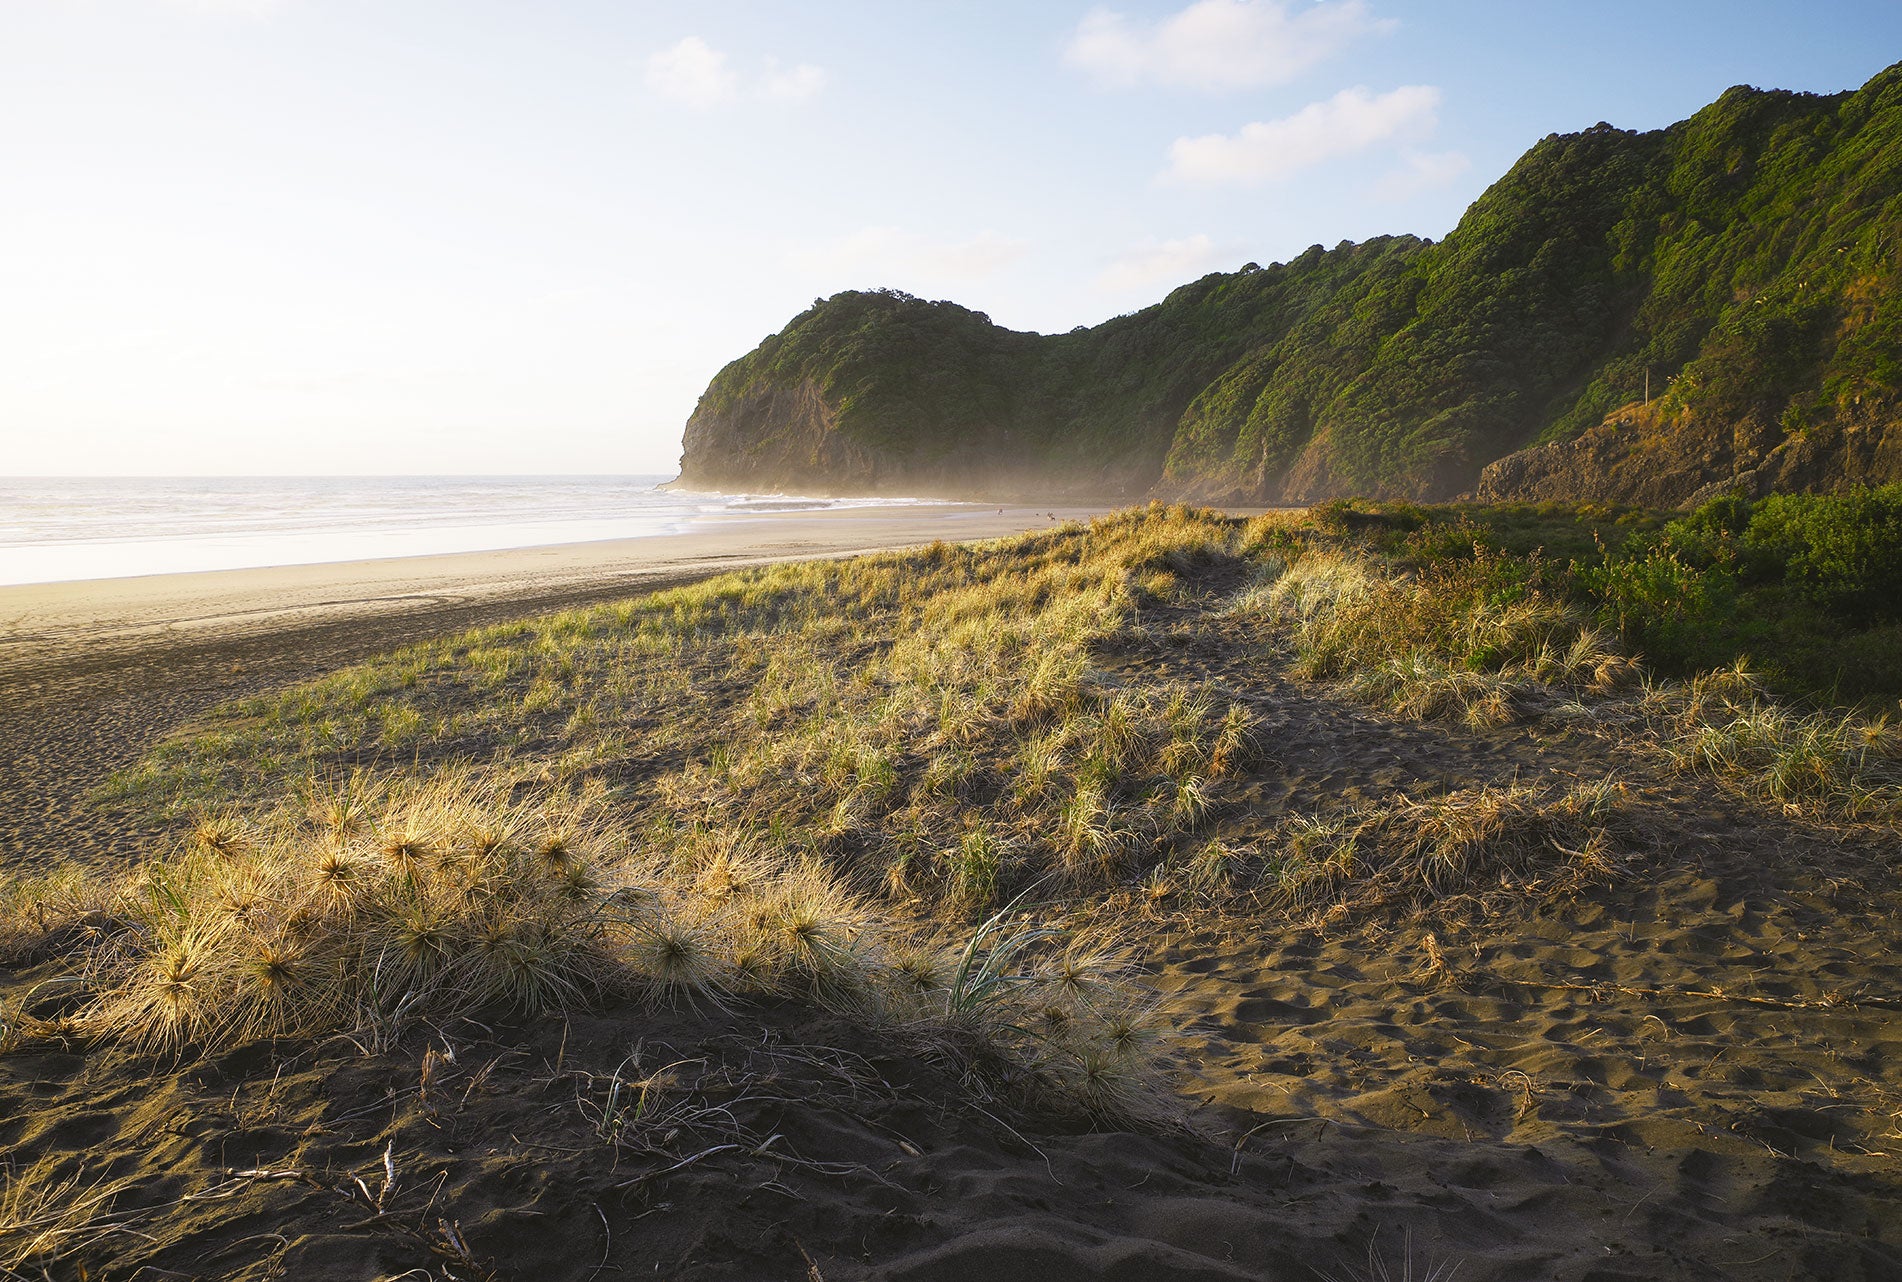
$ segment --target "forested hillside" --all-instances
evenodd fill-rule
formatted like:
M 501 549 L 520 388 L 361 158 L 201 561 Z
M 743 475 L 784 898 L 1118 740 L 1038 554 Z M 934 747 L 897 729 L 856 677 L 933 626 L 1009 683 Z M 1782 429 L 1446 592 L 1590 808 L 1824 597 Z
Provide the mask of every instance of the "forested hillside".
M 1011 332 L 960 306 L 885 291 L 844 293 L 818 303 L 715 377 L 686 428 L 683 483 L 733 488 L 793 488 L 848 492 L 1171 494 L 1242 501 L 1304 501 L 1348 494 L 1440 499 L 1476 489 L 1490 497 L 1599 497 L 1676 504 L 1732 485 L 1756 492 L 1902 479 L 1902 63 L 1853 92 L 1826 96 L 1736 88 L 1684 123 L 1639 134 L 1605 125 L 1540 141 L 1478 200 L 1442 242 L 1395 236 L 1310 250 L 1287 263 L 1208 276 L 1131 315 L 1059 336 Z

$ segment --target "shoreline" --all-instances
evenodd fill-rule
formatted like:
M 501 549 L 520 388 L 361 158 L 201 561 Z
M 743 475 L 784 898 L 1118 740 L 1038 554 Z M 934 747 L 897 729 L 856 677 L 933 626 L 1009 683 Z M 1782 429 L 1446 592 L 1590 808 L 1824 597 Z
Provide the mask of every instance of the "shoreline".
M 692 532 L 596 542 L 291 566 L 0 586 L 0 796 L 11 822 L 0 826 L 0 863 L 55 857 L 64 849 L 124 850 L 147 834 L 84 804 L 89 791 L 165 736 L 222 703 L 313 677 L 428 636 L 643 594 L 755 565 L 1007 536 L 1099 514 L 1112 508 L 1003 508 L 948 504 L 723 516 Z
M 225 637 L 320 623 L 354 614 L 429 611 L 432 607 L 623 588 L 642 592 L 650 580 L 808 557 L 843 556 L 898 548 L 938 540 L 959 541 L 1008 536 L 1110 511 L 1110 507 L 1027 508 L 949 504 L 853 508 L 791 513 L 721 515 L 688 532 L 502 549 L 22 584 L 0 585 L 0 681 L 63 657 L 73 646 L 130 648 L 218 629 Z

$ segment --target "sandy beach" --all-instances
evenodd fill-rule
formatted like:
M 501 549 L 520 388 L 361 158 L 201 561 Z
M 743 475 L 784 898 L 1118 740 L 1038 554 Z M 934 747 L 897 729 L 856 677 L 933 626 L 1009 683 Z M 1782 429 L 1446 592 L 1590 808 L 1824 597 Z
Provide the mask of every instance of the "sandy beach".
M 1887 1279 L 1902 1276 L 1902 1196 L 1893 1156 L 1902 1097 L 1893 829 L 1730 797 L 1706 779 L 1674 773 L 1615 717 L 1575 725 L 1534 719 L 1485 728 L 1398 719 L 1289 672 L 1249 620 L 1221 607 L 1243 586 L 1241 566 L 1181 556 L 1181 589 L 1090 651 L 1101 689 L 1209 690 L 1247 710 L 1261 751 L 1212 793 L 1223 841 L 1238 850 L 1274 848 L 1285 816 L 1443 795 L 1484 799 L 1528 784 L 1549 793 L 1609 780 L 1620 816 L 1603 877 L 1502 876 L 1424 912 L 1403 902 L 1301 915 L 1246 896 L 1202 898 L 1171 871 L 1078 898 L 1074 912 L 1112 920 L 1169 1013 L 1170 1106 L 1159 1120 L 1015 1119 L 941 1059 L 797 998 L 726 1007 L 610 1005 L 496 1024 L 460 1018 L 384 1045 L 372 1034 L 256 1042 L 199 1059 L 129 1058 L 49 1037 L 0 1058 L 0 1148 L 125 1177 L 142 1216 L 121 1242 L 128 1278 L 320 1277 L 570 1278 L 1062 1280 L 1568 1279 Z M 5 858 L 106 860 L 138 850 L 141 833 L 83 799 L 104 775 L 216 705 L 457 628 L 616 598 L 746 564 L 1033 530 L 1078 513 L 952 508 L 781 516 L 670 540 L 0 590 L 5 637 Z M 605 1100 L 640 1071 L 692 1118 L 643 1149 L 603 1143 Z M 8 971 L 11 991 L 57 1015 L 68 937 L 55 936 Z M 627 750 L 643 796 L 677 768 Z
M 105 856 L 131 833 L 79 804 L 86 791 L 169 732 L 221 702 L 315 675 L 423 637 L 507 619 L 625 597 L 751 564 L 1010 535 L 1105 510 L 948 504 L 871 507 L 718 519 L 691 533 L 472 553 L 0 587 L 0 795 L 10 820 L 0 827 L 0 863 L 39 854 Z
M 339 3 L 334 0 L 0 0 L 0 351 L 0 1282 L 1902 1282 L 1902 2 L 1594 5 L 1267 0 L 982 4 Z

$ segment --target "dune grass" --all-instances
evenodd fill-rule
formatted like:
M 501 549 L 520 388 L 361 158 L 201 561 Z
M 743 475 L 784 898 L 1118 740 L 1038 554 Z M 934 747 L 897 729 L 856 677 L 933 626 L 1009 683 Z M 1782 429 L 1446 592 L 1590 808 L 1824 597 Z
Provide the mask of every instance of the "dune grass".
M 1276 856 L 1265 871 L 1262 887 L 1271 898 L 1298 908 L 1400 906 L 1506 892 L 1517 896 L 1539 889 L 1569 890 L 1613 873 L 1629 850 L 1633 826 L 1624 789 L 1610 780 L 1584 786 L 1559 788 L 1518 785 L 1459 790 L 1420 800 L 1401 797 L 1325 817 L 1294 815 L 1282 822 Z
M 1286 655 L 1289 670 L 1401 717 L 1488 729 L 1519 720 L 1586 720 L 1648 736 L 1680 768 L 1708 772 L 1739 793 L 1856 815 L 1895 811 L 1897 736 L 1886 725 L 1839 712 L 1801 713 L 1773 701 L 1741 669 L 1662 684 L 1561 590 L 1539 546 L 1509 552 L 1476 538 L 1457 556 L 1415 532 L 1394 552 L 1381 551 L 1329 513 L 1237 519 L 1155 505 L 1018 539 L 749 571 L 637 600 L 435 639 L 321 680 L 230 706 L 107 785 L 108 798 L 198 823 L 201 836 L 257 800 L 348 773 L 415 782 L 461 767 L 551 795 L 587 791 L 653 864 L 677 868 L 705 857 L 707 878 L 757 876 L 758 853 L 817 868 L 856 900 L 974 921 L 1032 886 L 1049 895 L 1096 891 L 1162 876 L 1193 886 L 1227 880 L 1250 860 L 1221 837 L 1234 779 L 1260 764 L 1254 714 L 1235 688 L 1185 675 L 1132 680 L 1101 657 L 1132 640 L 1192 645 L 1217 626 Z M 759 950 L 740 949 L 734 964 L 745 975 L 769 966 Z M 683 935 L 673 964 L 687 966 L 700 952 Z M 1294 848 L 1308 839 L 1291 827 L 1279 839 Z
M 358 774 L 301 791 L 263 814 L 201 822 L 182 845 L 109 885 L 94 877 L 85 896 L 68 895 L 69 880 L 23 879 L 5 888 L 14 901 L 39 905 L 44 934 L 63 930 L 79 907 L 98 920 L 78 988 L 64 987 L 56 1013 L 12 1012 L 6 1023 L 15 1042 L 53 1038 L 159 1054 L 212 1053 L 267 1037 L 375 1036 L 465 1015 L 529 1016 L 598 1005 L 720 1007 L 790 998 L 864 1019 L 908 1040 L 920 1053 L 950 1058 L 978 1082 L 1014 1081 L 1020 1093 L 1079 1102 L 1098 1112 L 1134 1107 L 1152 1080 L 1153 1007 L 1117 950 L 1095 937 L 997 915 L 970 932 L 902 920 L 855 895 L 821 864 L 702 831 L 663 850 L 636 845 L 616 823 L 604 789 L 547 787 L 457 768 L 418 782 Z
M 1481 729 L 1523 719 L 1568 694 L 1608 692 L 1634 683 L 1640 670 L 1610 635 L 1581 610 L 1546 593 L 1538 584 L 1536 562 L 1487 552 L 1415 572 L 1358 549 L 1320 543 L 1264 557 L 1250 585 L 1231 602 L 1230 611 L 1289 637 L 1296 671 L 1309 678 L 1340 681 L 1349 695 L 1414 720 L 1449 720 Z
M 1479 730 L 1546 718 L 1612 722 L 1649 739 L 1678 770 L 1708 775 L 1739 795 L 1845 817 L 1902 816 L 1902 732 L 1884 717 L 1841 706 L 1802 708 L 1777 699 L 1745 659 L 1680 680 L 1658 680 L 1586 608 L 1546 582 L 1555 575 L 1537 550 L 1522 556 L 1471 544 L 1464 555 L 1422 562 L 1417 545 L 1405 556 L 1386 556 L 1308 525 L 1266 530 L 1250 581 L 1225 608 L 1291 648 L 1293 672 L 1332 684 L 1344 695 L 1411 720 L 1451 722 Z
M 1065 909 L 1189 893 L 1298 917 L 1400 910 L 1569 888 L 1616 873 L 1644 843 L 1627 791 L 1616 784 L 1502 784 L 1289 814 L 1244 840 L 1230 824 L 1237 779 L 1270 769 L 1246 688 L 1193 663 L 1115 664 L 1116 652 L 1283 654 L 1287 670 L 1399 715 L 1484 730 L 1518 719 L 1583 715 L 1749 795 L 1849 814 L 1896 814 L 1898 737 L 1885 723 L 1777 705 L 1742 669 L 1658 684 L 1589 617 L 1543 588 L 1540 558 L 1484 551 L 1437 568 L 1382 555 L 1294 515 L 1242 520 L 1158 505 L 1015 540 L 763 569 L 627 602 L 432 640 L 320 680 L 226 707 L 107 785 L 106 799 L 171 819 L 178 838 L 122 877 L 72 869 L 0 878 L 0 964 L 64 954 L 84 963 L 75 981 L 0 1016 L 11 1045 L 55 1037 L 172 1055 L 270 1037 L 352 1036 L 381 1046 L 416 1021 L 609 1005 L 721 1008 L 788 999 L 850 1014 L 955 1064 L 980 1094 L 1017 1081 L 1102 1112 L 1135 1110 L 1154 1079 L 1163 1012 L 1134 976 L 1135 949 L 1064 927 Z
M 1647 847 L 1647 834 L 1630 787 L 1606 779 L 1568 786 L 1517 784 L 1460 789 L 1415 798 L 1403 795 L 1329 810 L 1285 812 L 1265 836 L 1245 842 L 1216 838 L 1152 872 L 1144 887 L 1152 899 L 1182 895 L 1195 902 L 1240 906 L 1304 922 L 1335 921 L 1347 915 L 1445 913 L 1463 905 L 1489 909 L 1534 895 L 1565 894 L 1621 875 Z
M 1092 665 L 1094 650 L 1190 592 L 1183 573 L 1234 560 L 1235 527 L 1209 514 L 1158 508 L 1014 542 L 758 570 L 619 605 L 438 639 L 279 694 L 230 706 L 108 785 L 108 798 L 171 817 L 180 837 L 127 877 L 70 871 L 0 881 L 8 922 L 0 947 L 16 960 L 64 950 L 84 961 L 81 983 L 5 1017 L 12 1043 L 58 1038 L 168 1055 L 214 1051 L 260 1038 L 345 1035 L 382 1046 L 415 1022 L 644 1002 L 708 1008 L 790 999 L 848 1013 L 955 1065 L 979 1093 L 1011 1088 L 1109 1113 L 1135 1110 L 1153 1085 L 1159 1013 L 1117 948 L 1052 926 L 1042 903 L 1063 890 L 1108 885 L 1209 821 L 1221 783 L 1252 759 L 1253 731 L 1245 710 L 1193 685 L 1125 689 Z
M 858 891 L 916 894 L 978 914 L 1048 875 L 1072 886 L 1102 885 L 1196 831 L 1255 745 L 1246 708 L 1189 684 L 1124 689 L 1092 667 L 1092 651 L 1177 597 L 1188 569 L 1235 560 L 1236 525 L 1211 514 L 1158 507 L 1010 542 L 773 567 L 625 603 L 435 640 L 271 697 L 242 701 L 107 785 L 107 798 L 186 817 L 342 769 L 422 774 L 456 760 L 509 767 L 558 785 L 597 780 L 639 812 L 644 839 L 665 847 L 684 831 L 816 857 L 845 872 Z
M 1785 806 L 1853 817 L 1871 816 L 1892 819 L 1902 815 L 1902 730 L 1884 717 L 1831 708 L 1801 710 L 1775 700 L 1745 664 L 1698 674 L 1685 682 L 1657 684 L 1647 689 L 1642 706 L 1672 763 L 1683 772 L 1707 774 L 1744 795 Z
M 1017 542 L 767 569 L 619 605 L 444 638 L 221 713 L 109 785 L 109 796 L 172 816 L 186 835 L 116 885 L 70 874 L 9 882 L 0 893 L 20 906 L 7 947 L 23 957 L 73 921 L 91 918 L 83 999 L 10 1019 L 14 1038 L 56 1036 L 168 1054 L 217 1049 L 257 1038 L 353 1034 L 382 1045 L 388 1028 L 480 1012 L 531 1013 L 612 1002 L 718 1005 L 793 998 L 878 1022 L 982 1081 L 1025 1081 L 1096 1110 L 1132 1107 L 1152 1077 L 1155 1011 L 1113 949 L 1023 925 L 1028 909 L 984 919 L 1009 897 L 1109 884 L 1209 820 L 1220 782 L 1247 764 L 1255 747 L 1246 711 L 1196 687 L 1124 689 L 1092 666 L 1092 651 L 1182 594 L 1182 572 L 1233 559 L 1233 524 L 1184 509 L 1154 509 Z

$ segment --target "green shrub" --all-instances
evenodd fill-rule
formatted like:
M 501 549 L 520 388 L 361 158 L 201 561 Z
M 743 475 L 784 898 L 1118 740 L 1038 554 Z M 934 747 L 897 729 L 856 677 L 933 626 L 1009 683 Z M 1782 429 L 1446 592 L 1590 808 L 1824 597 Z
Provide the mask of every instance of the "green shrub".
M 1592 607 L 1659 671 L 1677 677 L 1722 668 L 1746 657 L 1778 694 L 1822 701 L 1874 702 L 1902 695 L 1902 644 L 1893 625 L 1902 621 L 1902 485 L 1827 495 L 1780 495 L 1753 502 L 1739 495 L 1722 496 L 1667 524 L 1659 533 L 1634 536 L 1593 564 L 1574 563 L 1575 583 Z
M 1745 547 L 1778 565 L 1784 578 L 1818 604 L 1858 625 L 1902 620 L 1902 484 L 1827 495 L 1775 495 L 1756 505 L 1744 535 Z
M 1667 540 L 1607 560 L 1603 566 L 1580 569 L 1579 580 L 1596 599 L 1607 622 L 1615 626 L 1628 644 L 1660 670 L 1679 673 L 1719 667 L 1735 657 L 1729 642 L 1737 609 L 1737 583 L 1735 571 L 1721 564 L 1700 567 Z

